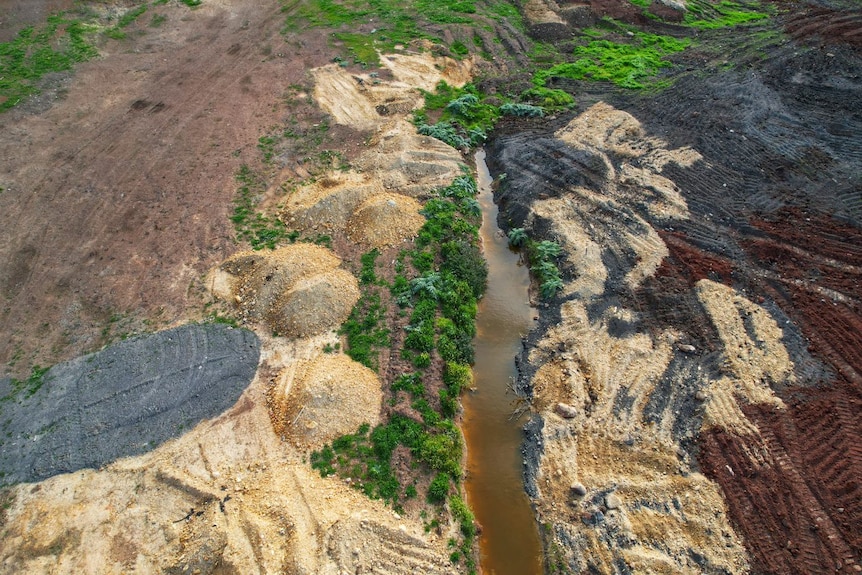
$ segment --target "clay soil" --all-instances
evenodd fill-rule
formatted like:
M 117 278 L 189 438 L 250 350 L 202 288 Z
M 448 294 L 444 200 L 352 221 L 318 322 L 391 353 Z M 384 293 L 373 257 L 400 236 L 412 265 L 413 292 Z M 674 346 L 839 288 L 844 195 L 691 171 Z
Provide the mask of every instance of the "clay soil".
M 324 34 L 311 33 L 286 37 L 279 33 L 286 17 L 277 4 L 253 2 L 222 7 L 210 2 L 195 10 L 172 4 L 153 9 L 127 30 L 127 38 L 99 45 L 100 57 L 77 67 L 73 77 L 54 78 L 39 96 L 0 117 L 0 275 L 0 322 L 4 327 L 0 357 L 3 372 L 21 376 L 33 364 L 49 365 L 95 349 L 123 333 L 156 329 L 201 314 L 200 277 L 237 248 L 229 216 L 237 186 L 233 176 L 242 163 L 261 170 L 256 141 L 274 125 L 283 125 L 290 115 L 283 104 L 291 86 L 309 85 L 306 70 L 332 59 Z M 30 20 L 57 7 L 55 2 L 25 2 Z M 158 28 L 147 25 L 156 10 L 167 18 Z M 296 117 L 299 123 L 319 121 L 319 114 Z M 298 164 L 301 158 L 287 158 L 286 165 Z

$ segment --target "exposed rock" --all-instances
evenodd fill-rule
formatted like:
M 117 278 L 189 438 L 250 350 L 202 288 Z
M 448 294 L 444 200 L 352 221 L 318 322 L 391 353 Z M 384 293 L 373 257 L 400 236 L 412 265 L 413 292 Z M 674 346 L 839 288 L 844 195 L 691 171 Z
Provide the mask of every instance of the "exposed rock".
M 578 412 L 576 408 L 570 405 L 563 403 L 558 403 L 555 407 L 555 412 L 562 417 L 566 419 L 573 419 L 578 416 Z
M 586 495 L 587 491 L 584 485 L 579 482 L 575 482 L 570 486 L 570 490 L 571 494 L 579 498 L 580 498 Z

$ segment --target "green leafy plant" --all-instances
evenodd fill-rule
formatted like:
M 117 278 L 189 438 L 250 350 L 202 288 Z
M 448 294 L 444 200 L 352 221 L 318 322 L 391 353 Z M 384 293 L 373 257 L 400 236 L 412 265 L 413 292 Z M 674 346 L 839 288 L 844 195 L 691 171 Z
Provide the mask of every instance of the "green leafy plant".
M 526 231 L 522 228 L 512 228 L 508 234 L 508 242 L 510 246 L 515 247 L 521 247 L 527 244 L 528 238 Z
M 534 83 L 539 87 L 544 87 L 549 79 L 556 77 L 579 80 L 608 81 L 624 88 L 635 89 L 643 89 L 663 69 L 672 66 L 665 56 L 684 50 L 691 42 L 687 39 L 680 39 L 635 31 L 631 41 L 625 43 L 608 40 L 593 40 L 586 45 L 576 47 L 573 54 L 574 61 L 555 65 L 547 69 L 538 71 L 534 76 Z
M 505 103 L 499 108 L 502 115 L 506 116 L 527 117 L 542 117 L 545 115 L 545 111 L 543 107 L 519 103 Z

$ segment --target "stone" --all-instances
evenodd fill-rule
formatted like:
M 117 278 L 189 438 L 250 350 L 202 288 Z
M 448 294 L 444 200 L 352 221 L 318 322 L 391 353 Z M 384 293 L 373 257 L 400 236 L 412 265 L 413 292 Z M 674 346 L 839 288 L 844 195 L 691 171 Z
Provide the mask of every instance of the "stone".
M 574 482 L 570 487 L 570 491 L 574 496 L 578 497 L 582 497 L 586 495 L 587 491 L 584 485 L 578 482 Z
M 707 393 L 703 390 L 700 390 L 696 392 L 695 397 L 698 401 L 705 401 L 708 397 Z
M 563 403 L 558 403 L 555 407 L 555 412 L 562 417 L 566 419 L 572 419 L 577 417 L 577 410 L 573 406 Z
M 622 504 L 620 499 L 616 494 L 611 493 L 605 497 L 605 501 L 606 507 L 610 510 L 614 509 L 618 509 Z
M 677 347 L 679 351 L 685 353 L 689 354 L 693 354 L 697 351 L 695 347 L 691 345 L 687 344 L 679 344 Z

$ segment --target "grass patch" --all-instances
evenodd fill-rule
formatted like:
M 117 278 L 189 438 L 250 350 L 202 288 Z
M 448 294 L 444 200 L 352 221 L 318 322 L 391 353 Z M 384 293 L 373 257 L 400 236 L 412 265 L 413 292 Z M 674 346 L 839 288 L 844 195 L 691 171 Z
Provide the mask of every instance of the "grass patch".
M 343 43 L 352 56 L 355 63 L 364 66 L 379 66 L 380 63 L 377 50 L 374 45 L 376 41 L 373 35 L 352 33 L 335 33 L 334 36 Z
M 265 215 L 255 209 L 259 200 L 266 188 L 263 178 L 253 172 L 247 165 L 243 164 L 238 171 L 235 177 L 239 185 L 234 201 L 234 210 L 230 218 L 234 225 L 238 242 L 247 241 L 255 251 L 265 248 L 275 249 L 280 242 L 286 240 L 292 243 L 298 239 L 299 233 L 295 231 L 290 231 L 277 217 Z
M 696 0 L 688 4 L 683 24 L 690 27 L 701 29 L 715 29 L 736 26 L 754 22 L 768 18 L 769 14 L 761 10 L 760 4 L 756 3 L 745 5 L 733 1 L 725 0 L 714 4 Z
M 642 89 L 651 84 L 656 84 L 655 77 L 661 70 L 673 66 L 665 57 L 681 51 L 691 44 L 688 39 L 678 39 L 667 36 L 635 32 L 631 42 L 623 43 L 603 39 L 590 41 L 587 45 L 576 47 L 573 53 L 574 61 L 555 65 L 547 69 L 538 71 L 534 76 L 534 83 L 539 87 L 544 87 L 552 77 L 593 81 L 608 81 L 627 89 Z
M 388 331 L 383 322 L 385 311 L 379 294 L 365 291 L 360 299 L 355 305 L 348 319 L 342 326 L 339 333 L 346 336 L 347 342 L 345 350 L 348 355 L 356 361 L 376 371 L 379 363 L 378 353 L 380 349 L 388 348 L 391 342 Z
M 8 394 L 0 398 L 0 403 L 3 403 L 14 400 L 20 396 L 26 399 L 31 397 L 47 382 L 45 375 L 50 368 L 37 365 L 33 365 L 30 374 L 27 379 L 21 380 L 14 378 L 11 379 L 11 389 Z
M 82 21 L 58 15 L 48 17 L 46 24 L 39 28 L 29 27 L 22 29 L 14 39 L 8 42 L 0 43 L 0 111 L 8 110 L 30 95 L 38 93 L 37 83 L 45 74 L 70 70 L 74 64 L 95 57 L 98 53 L 89 39 L 93 29 Z

